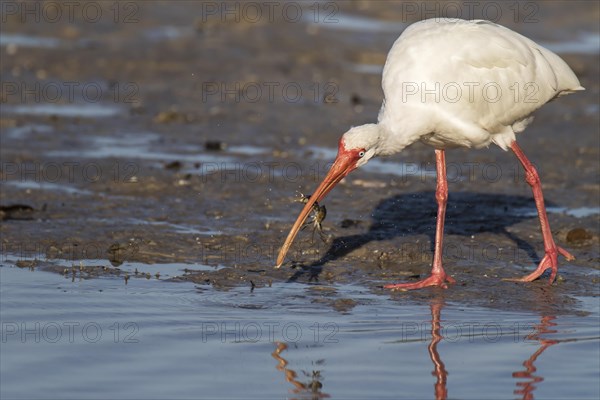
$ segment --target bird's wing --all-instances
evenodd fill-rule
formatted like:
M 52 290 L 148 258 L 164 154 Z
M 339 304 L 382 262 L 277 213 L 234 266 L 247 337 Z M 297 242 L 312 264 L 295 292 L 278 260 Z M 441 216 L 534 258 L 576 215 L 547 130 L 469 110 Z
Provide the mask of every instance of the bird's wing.
M 475 124 L 491 133 L 500 132 L 525 118 L 538 108 L 562 92 L 580 88 L 579 82 L 565 62 L 554 54 L 521 35 L 501 26 L 488 21 L 438 20 L 433 19 L 414 24 L 405 31 L 396 42 L 390 52 L 384 69 L 383 86 L 386 99 L 386 107 L 400 109 L 405 105 L 420 106 L 426 105 L 433 118 L 442 116 L 446 122 L 450 118 L 464 124 Z

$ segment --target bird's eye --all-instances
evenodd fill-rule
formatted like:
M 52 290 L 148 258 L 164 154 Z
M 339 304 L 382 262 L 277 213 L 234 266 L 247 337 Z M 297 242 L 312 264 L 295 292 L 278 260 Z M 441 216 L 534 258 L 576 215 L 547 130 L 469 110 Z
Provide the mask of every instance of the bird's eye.
M 365 155 L 365 151 L 361 151 L 358 153 L 358 157 L 361 158 Z

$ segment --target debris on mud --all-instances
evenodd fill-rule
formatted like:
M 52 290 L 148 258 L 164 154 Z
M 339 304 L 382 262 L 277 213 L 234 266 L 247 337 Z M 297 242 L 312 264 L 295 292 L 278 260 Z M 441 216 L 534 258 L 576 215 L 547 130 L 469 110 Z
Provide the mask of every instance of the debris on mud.
M 5 206 L 0 206 L 0 221 L 9 220 L 29 220 L 33 219 L 34 208 L 28 205 L 22 204 L 15 204 L 11 205 Z
M 226 149 L 227 147 L 226 143 L 221 141 L 214 140 L 210 140 L 205 142 L 205 149 L 208 151 L 222 151 Z

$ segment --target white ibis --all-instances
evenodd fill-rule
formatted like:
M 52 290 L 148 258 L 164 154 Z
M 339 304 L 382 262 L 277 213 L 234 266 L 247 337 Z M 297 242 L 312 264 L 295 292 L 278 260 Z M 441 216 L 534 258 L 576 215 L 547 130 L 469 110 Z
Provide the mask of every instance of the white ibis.
M 525 277 L 513 280 L 527 282 L 539 278 L 547 269 L 551 270 L 550 283 L 554 282 L 558 269 L 557 257 L 560 253 L 569 260 L 575 259 L 570 253 L 556 245 L 550 229 L 538 173 L 516 142 L 516 133 L 522 132 L 532 119 L 529 115 L 549 101 L 563 95 L 584 89 L 571 69 L 560 57 L 529 39 L 505 27 L 484 20 L 430 19 L 413 24 L 402 33 L 389 52 L 383 72 L 382 84 L 384 99 L 376 124 L 368 124 L 352 128 L 339 139 L 337 156 L 327 175 L 307 202 L 290 231 L 279 253 L 276 267 L 280 268 L 296 235 L 316 202 L 320 202 L 345 176 L 355 169 L 367 163 L 373 156 L 396 154 L 419 139 L 435 148 L 437 179 L 436 198 L 438 205 L 433 264 L 430 277 L 414 283 L 389 284 L 385 288 L 406 290 L 434 286 L 445 287 L 456 280 L 446 274 L 442 265 L 442 248 L 445 212 L 448 195 L 445 158 L 445 149 L 459 146 L 471 148 L 488 147 L 492 142 L 505 150 L 511 149 L 525 169 L 527 182 L 532 188 L 543 237 L 545 254 L 535 271 Z

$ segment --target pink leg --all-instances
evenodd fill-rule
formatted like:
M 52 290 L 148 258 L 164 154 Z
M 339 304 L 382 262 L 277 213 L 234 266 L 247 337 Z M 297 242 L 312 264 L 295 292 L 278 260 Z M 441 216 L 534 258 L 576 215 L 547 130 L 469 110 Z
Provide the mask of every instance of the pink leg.
M 436 158 L 437 183 L 436 192 L 436 199 L 438 203 L 437 223 L 436 228 L 434 256 L 431 275 L 427 279 L 412 283 L 391 284 L 383 286 L 388 289 L 405 290 L 417 289 L 429 286 L 438 286 L 443 288 L 447 288 L 446 282 L 451 283 L 455 283 L 454 279 L 445 274 L 442 264 L 443 236 L 445 214 L 448 195 L 448 188 L 447 184 L 445 155 L 444 150 L 435 150 Z
M 556 276 L 558 271 L 558 265 L 557 258 L 559 253 L 563 255 L 568 260 L 573 260 L 575 257 L 565 250 L 557 246 L 554 242 L 550 228 L 543 197 L 540 178 L 536 169 L 527 158 L 515 140 L 510 147 L 525 169 L 526 175 L 526 180 L 532 188 L 536 206 L 538 212 L 543 238 L 545 251 L 545 255 L 535 271 L 523 278 L 511 279 L 508 280 L 527 282 L 533 281 L 542 275 L 546 269 L 551 269 L 550 283 L 554 282 Z

